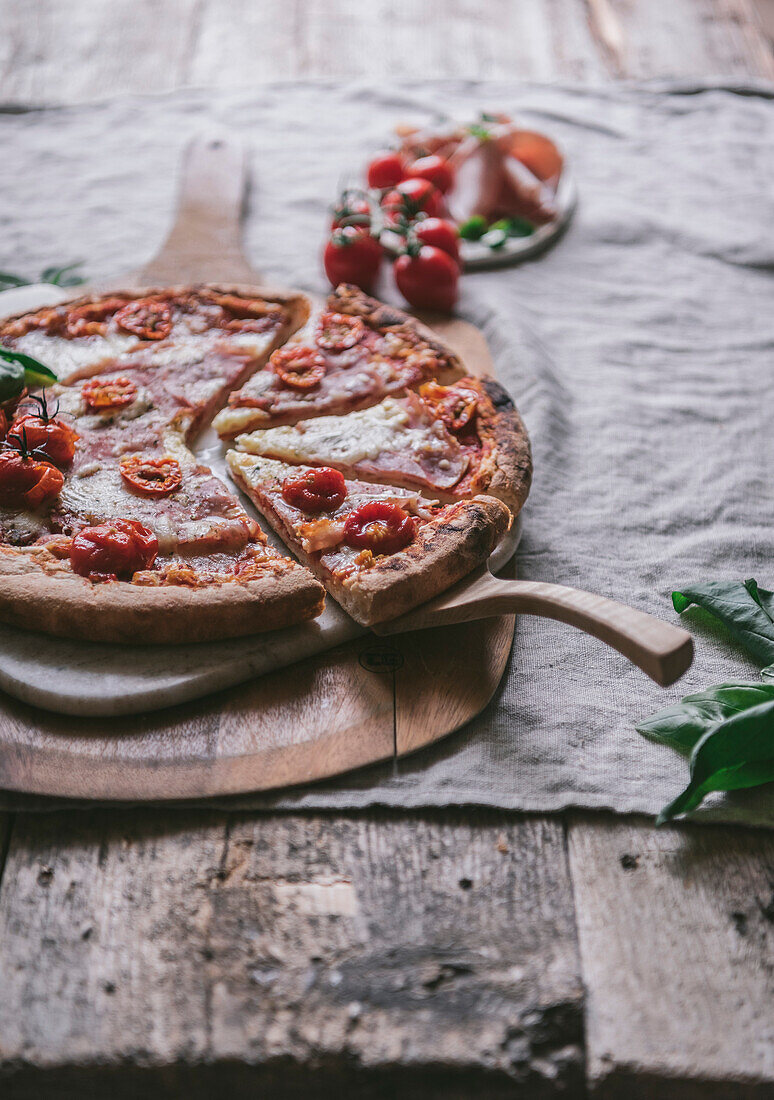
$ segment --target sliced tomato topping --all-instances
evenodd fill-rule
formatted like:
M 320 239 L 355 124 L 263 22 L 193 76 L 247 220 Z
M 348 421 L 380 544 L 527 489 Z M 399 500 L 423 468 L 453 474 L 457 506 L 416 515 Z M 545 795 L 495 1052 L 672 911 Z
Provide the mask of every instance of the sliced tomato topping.
M 294 478 L 286 478 L 282 485 L 282 496 L 287 503 L 307 513 L 318 513 L 326 511 L 333 511 L 342 504 L 346 496 L 346 485 L 343 475 L 337 470 L 327 467 L 321 467 L 306 472 Z
M 345 522 L 344 541 L 351 547 L 370 550 L 375 554 L 391 554 L 404 548 L 414 539 L 416 532 L 416 520 L 396 504 L 384 501 L 372 501 L 362 505 L 349 514 Z
M 321 315 L 316 335 L 316 342 L 319 347 L 329 351 L 337 352 L 351 348 L 362 340 L 366 331 L 365 324 L 361 318 L 327 311 Z
M 54 498 L 60 493 L 64 483 L 64 478 L 61 472 L 47 461 L 40 460 L 19 450 L 11 448 L 0 453 L 0 505 L 16 508 L 34 508 Z
M 313 348 L 303 345 L 287 345 L 273 353 L 269 362 L 271 368 L 285 385 L 298 390 L 309 390 L 318 385 L 326 373 L 325 361 L 321 354 Z
M 117 580 L 121 578 L 129 579 L 136 571 L 150 569 L 158 554 L 158 542 L 155 533 L 135 520 L 116 519 L 96 526 L 84 528 L 71 540 L 69 556 L 74 572 L 95 581 Z
M 165 496 L 177 490 L 182 482 L 182 470 L 177 460 L 169 456 L 158 458 L 135 454 L 121 459 L 119 466 L 121 477 L 132 490 L 148 496 Z
M 102 411 L 124 407 L 133 403 L 137 394 L 137 386 L 127 377 L 122 377 L 108 379 L 94 378 L 84 384 L 80 392 L 87 407 L 97 411 Z
M 105 333 L 107 321 L 111 316 L 126 305 L 126 299 L 120 298 L 108 298 L 101 301 L 87 303 L 69 311 L 66 324 L 66 332 L 69 337 L 77 337 L 93 335 L 101 335 Z
M 437 417 L 441 419 L 449 430 L 456 434 L 461 433 L 473 423 L 478 407 L 478 395 L 474 390 L 461 386 L 446 387 L 432 381 L 421 386 L 419 392 L 425 403 L 429 405 Z
M 118 327 L 145 340 L 162 340 L 169 336 L 173 327 L 171 307 L 168 302 L 156 299 L 147 298 L 131 301 L 115 314 L 115 320 Z
M 65 465 L 71 462 L 74 456 L 76 442 L 80 437 L 70 426 L 57 417 L 48 418 L 39 414 L 27 413 L 17 416 L 10 430 L 21 437 L 24 431 L 29 449 L 40 452 L 57 465 Z
M 4 409 L 0 408 L 0 440 L 4 440 L 8 429 L 8 418 Z

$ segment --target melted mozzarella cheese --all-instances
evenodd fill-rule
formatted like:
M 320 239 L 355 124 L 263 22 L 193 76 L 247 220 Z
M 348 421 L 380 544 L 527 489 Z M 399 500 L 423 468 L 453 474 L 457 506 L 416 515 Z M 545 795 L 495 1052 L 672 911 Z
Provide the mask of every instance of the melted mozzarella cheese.
M 402 452 L 429 457 L 446 455 L 449 450 L 449 437 L 441 423 L 427 420 L 414 425 L 405 399 L 388 398 L 373 408 L 338 416 L 319 417 L 291 426 L 259 430 L 238 437 L 235 444 L 242 450 L 261 455 L 269 455 L 292 461 L 318 463 L 334 462 L 352 466 L 367 460 L 374 460 L 385 454 Z

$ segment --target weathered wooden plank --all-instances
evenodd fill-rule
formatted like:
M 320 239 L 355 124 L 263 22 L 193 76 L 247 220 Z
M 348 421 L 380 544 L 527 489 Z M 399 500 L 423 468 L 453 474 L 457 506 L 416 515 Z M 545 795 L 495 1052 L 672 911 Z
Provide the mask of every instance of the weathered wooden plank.
M 761 22 L 752 0 L 680 0 L 676 2 L 632 2 L 628 0 L 587 0 L 592 30 L 613 74 L 637 78 L 663 77 L 686 78 L 737 77 L 771 77 L 774 71 L 770 46 L 766 41 Z
M 569 846 L 584 982 L 587 991 L 586 1026 L 588 1071 L 592 1094 L 610 1100 L 636 1100 L 641 1097 L 747 1100 L 774 1096 L 774 837 L 770 833 L 703 826 L 656 829 L 649 823 L 595 819 L 580 815 L 571 820 Z
M 488 1097 L 511 1096 L 517 1083 L 528 1097 L 549 1097 L 581 1088 L 581 990 L 563 831 L 560 823 L 528 818 L 512 823 L 490 814 L 465 824 L 461 815 L 370 815 L 342 821 L 325 816 L 227 819 L 222 815 L 96 812 L 88 815 L 18 815 L 0 900 L 2 1097 L 82 1095 L 98 1085 L 117 1097 L 132 1095 L 140 1080 L 153 1096 L 204 1095 L 217 1067 L 219 1094 L 254 1096 L 260 1086 L 276 1097 L 316 1094 L 343 1083 L 360 1095 L 391 1095 L 464 1097 L 480 1086 Z

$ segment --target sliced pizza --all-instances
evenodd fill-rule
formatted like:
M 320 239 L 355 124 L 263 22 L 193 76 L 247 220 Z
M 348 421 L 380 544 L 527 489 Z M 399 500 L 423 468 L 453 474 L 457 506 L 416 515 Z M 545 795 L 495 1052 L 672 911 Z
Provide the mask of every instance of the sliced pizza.
M 372 299 L 357 288 L 342 284 L 287 344 L 273 352 L 265 368 L 253 374 L 245 386 L 230 395 L 228 406 L 215 418 L 215 429 L 226 439 L 253 428 L 295 423 L 302 419 L 347 412 L 372 406 L 390 394 L 401 393 L 430 379 L 452 380 L 464 373 L 458 358 L 425 328 L 407 314 Z
M 206 379 L 210 368 L 216 377 L 223 374 L 222 355 L 244 360 L 242 371 L 225 371 L 232 377 L 222 396 L 224 401 L 229 389 L 242 384 L 250 372 L 262 365 L 271 352 L 308 318 L 309 302 L 303 294 L 269 294 L 264 297 L 242 287 L 207 287 L 115 292 L 84 297 L 8 319 L 0 325 L 0 344 L 43 360 L 64 383 L 87 377 L 137 356 L 170 372 L 179 372 L 173 384 L 184 384 L 185 375 L 196 369 Z
M 348 477 L 423 489 L 448 500 L 464 499 L 484 492 L 502 499 L 514 514 L 520 510 L 529 490 L 532 469 L 528 439 L 514 404 L 494 380 L 468 377 L 446 387 L 432 380 L 402 397 L 388 397 L 376 406 L 344 415 L 319 417 L 290 425 L 254 431 L 236 438 L 236 447 L 242 451 L 294 463 L 335 467 Z
M 226 457 L 233 477 L 288 546 L 324 584 L 329 592 L 355 620 L 366 627 L 405 613 L 459 580 L 487 558 L 510 524 L 510 513 L 500 500 L 485 496 L 443 505 L 404 489 L 348 479 L 331 467 L 296 466 L 231 450 Z

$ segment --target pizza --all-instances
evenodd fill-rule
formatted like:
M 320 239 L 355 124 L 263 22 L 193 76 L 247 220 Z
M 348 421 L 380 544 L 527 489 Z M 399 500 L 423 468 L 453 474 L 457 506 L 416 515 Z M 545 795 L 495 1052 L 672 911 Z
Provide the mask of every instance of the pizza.
M 265 369 L 253 374 L 245 386 L 230 395 L 228 405 L 215 419 L 215 429 L 227 439 L 252 429 L 293 423 L 313 417 L 344 413 L 378 404 L 387 395 L 400 393 L 430 379 L 450 380 L 465 373 L 457 357 L 413 318 L 370 297 L 354 287 L 343 285 L 330 295 L 326 303 L 316 306 L 307 322 L 287 344 L 273 352 Z
M 231 450 L 227 457 L 232 474 L 284 541 L 353 618 L 366 627 L 393 618 L 421 604 L 461 578 L 487 558 L 510 524 L 510 512 L 500 500 L 484 496 L 444 505 L 404 489 L 347 479 L 333 467 L 296 466 Z
M 320 614 L 326 590 L 364 626 L 401 613 L 450 585 L 486 558 L 522 504 L 529 487 L 530 460 L 526 434 L 511 401 L 494 382 L 466 376 L 459 359 L 418 322 L 351 287 L 340 286 L 325 303 L 312 303 L 304 294 L 265 292 L 242 286 L 203 286 L 96 294 L 12 318 L 0 324 L 0 357 L 38 364 L 33 384 L 0 406 L 0 620 L 35 630 L 86 640 L 143 643 L 195 642 L 287 627 Z M 212 420 L 224 438 L 239 437 L 226 458 L 231 476 L 295 556 L 276 549 L 240 498 L 192 450 L 196 437 Z M 59 380 L 40 388 L 48 366 Z
M 431 380 L 401 397 L 388 397 L 374 407 L 340 416 L 322 416 L 292 425 L 259 430 L 236 437 L 236 449 L 271 458 L 336 468 L 350 477 L 427 490 L 445 500 L 462 500 L 483 492 L 498 497 L 517 514 L 529 490 L 531 467 L 528 443 L 519 415 L 507 394 L 494 380 L 465 377 L 447 386 Z

